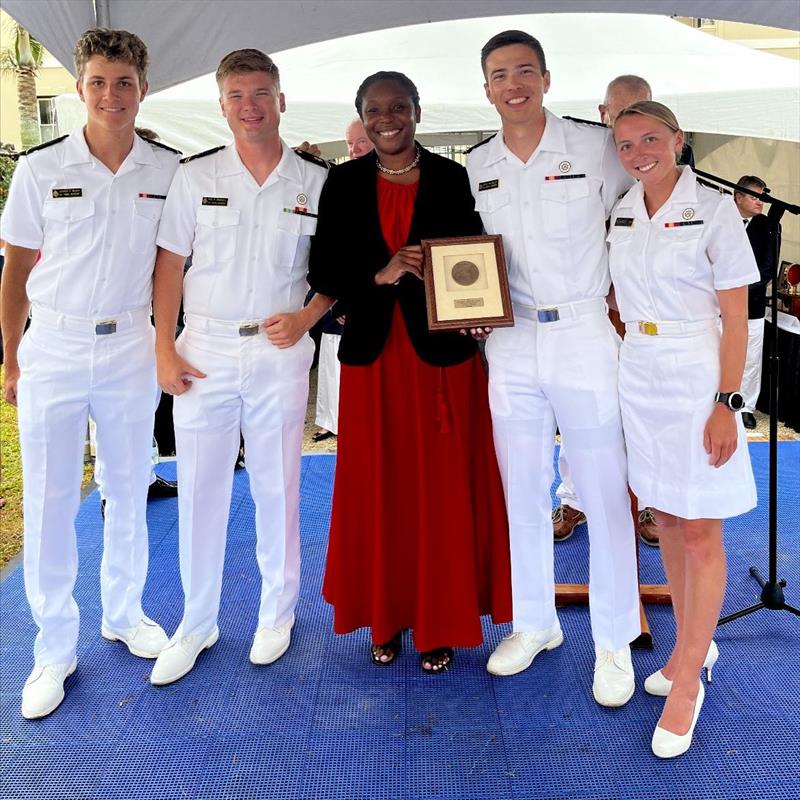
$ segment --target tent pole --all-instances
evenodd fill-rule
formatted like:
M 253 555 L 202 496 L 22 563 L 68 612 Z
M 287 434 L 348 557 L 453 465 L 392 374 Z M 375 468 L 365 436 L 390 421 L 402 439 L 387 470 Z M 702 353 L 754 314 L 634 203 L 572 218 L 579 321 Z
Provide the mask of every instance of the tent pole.
M 98 28 L 99 27 L 110 28 L 110 17 L 109 0 L 94 0 L 95 21 Z

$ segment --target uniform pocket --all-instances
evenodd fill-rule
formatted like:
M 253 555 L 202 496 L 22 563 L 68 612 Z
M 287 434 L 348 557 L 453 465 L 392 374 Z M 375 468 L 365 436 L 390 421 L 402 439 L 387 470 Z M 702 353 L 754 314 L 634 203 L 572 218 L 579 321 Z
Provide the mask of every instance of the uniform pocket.
M 481 216 L 485 228 L 488 233 L 493 234 L 497 232 L 500 227 L 500 218 L 508 208 L 510 203 L 510 193 L 506 190 L 489 190 L 484 192 L 479 192 L 475 202 L 475 209 Z
M 273 253 L 276 264 L 290 267 L 297 263 L 303 263 L 307 257 L 310 246 L 310 238 L 316 232 L 317 218 L 286 212 L 281 212 L 276 227 Z
M 240 209 L 210 206 L 201 206 L 197 211 L 197 234 L 196 249 L 213 253 L 213 262 L 223 262 L 232 260 L 235 256 L 240 217 Z
M 133 216 L 130 237 L 130 248 L 133 253 L 149 253 L 155 246 L 156 235 L 164 204 L 163 200 L 144 198 L 137 198 L 134 202 Z
M 69 255 L 79 255 L 86 252 L 91 247 L 94 233 L 94 213 L 95 209 L 93 199 L 80 198 L 49 200 L 44 203 L 42 214 L 45 219 L 45 237 L 53 242 L 54 252 L 63 252 Z
M 686 278 L 693 275 L 699 262 L 698 256 L 703 236 L 703 226 L 686 226 L 659 230 L 657 237 L 657 241 L 661 252 L 669 253 L 670 257 L 662 259 L 656 259 L 656 271 L 660 265 L 667 277 L 674 278 Z
M 544 181 L 540 188 L 540 195 L 543 223 L 548 236 L 554 238 L 568 238 L 570 230 L 570 217 L 580 212 L 585 208 L 589 194 L 589 183 L 587 179 Z

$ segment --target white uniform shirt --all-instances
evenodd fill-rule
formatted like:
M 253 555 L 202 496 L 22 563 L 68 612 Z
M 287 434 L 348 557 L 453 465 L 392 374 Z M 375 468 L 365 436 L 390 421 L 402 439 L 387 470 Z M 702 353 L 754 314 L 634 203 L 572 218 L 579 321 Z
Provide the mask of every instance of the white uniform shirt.
M 759 274 L 744 226 L 731 196 L 699 183 L 690 167 L 684 167 L 669 199 L 650 219 L 645 208 L 642 184 L 638 183 L 620 200 L 613 212 L 608 237 L 610 245 L 610 268 L 621 319 L 626 322 L 645 321 L 698 321 L 718 318 L 720 311 L 716 291 L 745 286 L 759 280 Z
M 156 250 L 156 232 L 166 196 L 181 154 L 134 136 L 133 148 L 115 174 L 90 153 L 82 129 L 57 142 L 20 157 L 2 219 L 1 237 L 11 244 L 41 251 L 41 258 L 30 273 L 26 289 L 31 302 L 62 314 L 89 319 L 112 318 L 119 313 L 149 306 L 152 298 L 152 279 Z
M 616 199 L 633 182 L 619 163 L 610 131 L 603 128 L 561 119 L 545 109 L 546 122 L 541 142 L 525 164 L 505 146 L 502 131 L 485 144 L 474 149 L 467 158 L 467 168 L 473 194 L 487 233 L 502 235 L 512 300 L 528 306 L 552 306 L 607 295 L 610 283 L 605 242 L 605 221 Z
M 315 233 L 319 194 L 328 172 L 325 167 L 302 158 L 282 142 L 283 153 L 280 161 L 263 185 L 259 185 L 243 164 L 234 145 L 182 163 L 171 186 L 158 235 L 158 245 L 182 256 L 194 255 L 184 282 L 184 308 L 187 313 L 227 321 L 262 320 L 276 313 L 297 311 L 301 308 L 308 290 L 306 279 L 310 237 Z

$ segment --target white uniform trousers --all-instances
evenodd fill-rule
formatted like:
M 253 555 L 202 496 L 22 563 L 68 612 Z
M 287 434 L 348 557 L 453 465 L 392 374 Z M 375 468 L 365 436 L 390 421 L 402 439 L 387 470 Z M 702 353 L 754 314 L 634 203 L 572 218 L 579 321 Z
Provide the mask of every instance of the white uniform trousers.
M 497 457 L 506 496 L 510 530 L 514 631 L 534 631 L 556 625 L 554 563 L 550 489 L 553 479 L 553 454 L 556 423 L 568 448 L 571 471 L 588 520 L 590 540 L 590 605 L 593 639 L 600 648 L 617 650 L 640 634 L 638 587 L 633 524 L 627 487 L 626 461 L 617 390 L 619 338 L 607 317 L 604 301 L 597 299 L 560 307 L 560 320 L 546 323 L 535 321 L 535 310 L 515 306 L 515 327 L 494 330 L 487 342 L 490 400 Z
M 336 434 L 338 433 L 338 411 L 340 376 L 341 367 L 338 358 L 338 350 L 342 335 L 323 333 L 321 337 L 317 377 L 316 415 L 315 422 L 318 427 Z
M 748 339 L 745 363 L 742 379 L 742 392 L 745 402 L 745 411 L 754 412 L 756 407 L 761 387 L 762 359 L 765 319 L 748 319 Z
M 70 662 L 75 655 L 79 626 L 79 611 L 72 594 L 78 567 L 74 520 L 79 506 L 84 446 L 89 414 L 95 419 L 106 501 L 104 541 L 100 580 L 103 621 L 118 632 L 137 625 L 143 615 L 141 601 L 148 565 L 146 505 L 156 390 L 153 331 L 147 309 L 118 316 L 116 333 L 97 335 L 94 322 L 67 317 L 34 307 L 32 323 L 19 348 L 21 375 L 18 387 L 18 412 L 24 488 L 24 566 L 26 593 L 39 632 L 33 649 L 37 666 Z
M 298 599 L 300 559 L 299 538 L 299 488 L 302 436 L 308 397 L 308 375 L 315 347 L 307 335 L 291 348 L 280 350 L 269 343 L 262 329 L 254 336 L 238 336 L 238 325 L 186 315 L 187 325 L 177 344 L 178 352 L 191 364 L 208 375 L 174 400 L 179 505 L 180 571 L 185 600 L 184 615 L 174 638 L 191 635 L 207 636 L 217 624 L 234 467 L 242 431 L 244 437 L 250 488 L 255 505 L 256 553 L 262 580 L 258 627 L 274 627 L 290 622 Z
M 558 470 L 560 478 L 559 486 L 557 487 L 556 494 L 561 504 L 567 505 L 576 510 L 583 511 L 583 507 L 577 494 L 570 470 L 565 446 L 562 437 L 562 442 L 559 450 L 558 463 Z

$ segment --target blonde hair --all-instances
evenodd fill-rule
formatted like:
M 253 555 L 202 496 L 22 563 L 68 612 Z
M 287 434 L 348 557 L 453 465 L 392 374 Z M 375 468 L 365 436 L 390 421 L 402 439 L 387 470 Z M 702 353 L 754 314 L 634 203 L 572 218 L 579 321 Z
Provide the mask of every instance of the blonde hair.
M 256 49 L 241 49 L 231 52 L 222 58 L 216 72 L 216 81 L 220 89 L 225 78 L 232 74 L 239 74 L 255 72 L 265 72 L 272 78 L 276 86 L 279 87 L 280 79 L 278 67 L 268 55 Z
M 618 115 L 614 123 L 614 128 L 620 120 L 627 116 L 639 115 L 650 117 L 660 122 L 670 129 L 672 133 L 676 133 L 681 130 L 680 126 L 673 112 L 666 106 L 658 102 L 650 100 L 639 101 L 623 109 Z
M 142 40 L 135 34 L 122 30 L 113 30 L 105 28 L 96 28 L 88 30 L 82 34 L 76 45 L 74 53 L 75 66 L 78 82 L 82 81 L 87 63 L 93 56 L 99 56 L 109 61 L 119 61 L 129 63 L 136 69 L 141 87 L 145 84 L 149 61 L 147 49 Z

